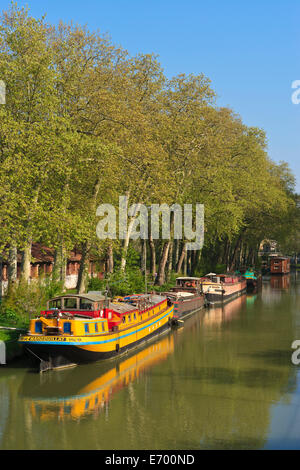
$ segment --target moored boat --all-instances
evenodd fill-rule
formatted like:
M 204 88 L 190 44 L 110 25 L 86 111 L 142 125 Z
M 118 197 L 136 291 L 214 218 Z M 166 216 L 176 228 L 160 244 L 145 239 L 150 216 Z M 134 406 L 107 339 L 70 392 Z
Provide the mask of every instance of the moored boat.
M 208 273 L 202 280 L 202 288 L 206 298 L 208 305 L 216 305 L 225 303 L 239 296 L 245 292 L 247 287 L 246 280 L 241 276 L 233 274 L 222 274 Z
M 270 268 L 269 264 L 267 260 L 262 260 L 261 265 L 261 271 L 263 275 L 268 274 L 270 272 Z
M 262 278 L 261 274 L 256 273 L 252 270 L 254 269 L 247 269 L 243 274 L 242 276 L 246 279 L 247 286 L 247 290 L 250 291 L 256 291 L 261 288 L 262 284 Z
M 174 317 L 179 319 L 191 314 L 200 309 L 204 307 L 205 303 L 205 298 L 202 292 L 201 278 L 193 277 L 178 277 L 176 280 L 176 284 L 169 292 L 165 292 L 162 294 L 167 296 L 168 300 L 174 307 Z
M 270 273 L 273 274 L 286 274 L 290 272 L 290 258 L 282 256 L 272 256 L 274 257 L 270 257 Z
M 30 320 L 29 333 L 20 337 L 19 341 L 24 347 L 40 364 L 40 371 L 109 358 L 122 354 L 168 329 L 172 323 L 174 307 L 169 305 L 166 297 L 151 294 L 129 297 L 112 302 L 99 293 L 89 293 L 87 294 L 68 294 L 52 299 L 47 306 L 47 310 L 41 312 L 40 317 Z

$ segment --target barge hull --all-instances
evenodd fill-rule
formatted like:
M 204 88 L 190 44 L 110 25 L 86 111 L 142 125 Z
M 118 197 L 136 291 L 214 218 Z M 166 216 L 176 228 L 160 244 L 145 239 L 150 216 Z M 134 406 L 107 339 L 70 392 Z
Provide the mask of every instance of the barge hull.
M 177 300 L 173 302 L 174 308 L 174 317 L 179 318 L 179 319 L 184 317 L 187 315 L 191 314 L 204 307 L 205 303 L 204 296 L 200 296 L 190 300 Z
M 252 292 L 261 288 L 262 286 L 262 279 L 260 278 L 256 280 L 254 279 L 247 279 L 247 291 Z
M 67 345 L 59 346 L 56 344 L 48 345 L 47 349 L 38 344 L 28 344 L 24 345 L 24 349 L 29 353 L 35 365 L 39 367 L 40 372 L 52 369 L 57 369 L 108 359 L 119 356 L 128 352 L 129 350 L 134 349 L 147 342 L 159 335 L 170 330 L 171 326 L 168 322 L 145 337 L 138 340 L 127 345 L 122 348 L 117 348 L 111 351 L 93 351 L 79 347 L 80 346 Z
M 232 294 L 225 295 L 213 293 L 206 293 L 206 299 L 209 306 L 213 306 L 222 305 L 240 296 L 245 293 L 246 293 L 246 288 L 245 288 L 241 290 L 240 291 L 231 293 Z

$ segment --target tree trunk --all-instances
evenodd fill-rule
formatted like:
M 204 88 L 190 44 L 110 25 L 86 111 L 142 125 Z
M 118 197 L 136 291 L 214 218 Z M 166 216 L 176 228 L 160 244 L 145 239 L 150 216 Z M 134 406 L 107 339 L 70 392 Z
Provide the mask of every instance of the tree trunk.
M 187 263 L 188 253 L 185 249 L 184 258 L 184 276 L 187 276 Z
M 251 247 L 248 249 L 247 256 L 245 261 L 245 265 L 247 265 L 247 266 L 252 264 L 253 256 L 253 247 Z
M 143 273 L 145 273 L 147 269 L 147 242 L 146 240 L 142 240 L 142 248 L 141 265 L 141 269 Z
M 78 294 L 80 294 L 86 292 L 87 287 L 88 269 L 88 262 L 89 264 L 88 254 L 89 250 L 88 243 L 86 242 L 82 244 L 82 253 L 81 257 L 80 264 L 76 289 Z
M 149 235 L 149 243 L 151 255 L 151 272 L 152 278 L 155 282 L 156 274 L 156 254 L 155 245 L 153 239 L 151 235 Z
M 235 245 L 233 253 L 231 259 L 230 265 L 230 269 L 231 271 L 235 268 L 238 252 L 241 244 L 242 238 L 242 233 L 237 240 Z
M 170 245 L 170 241 L 168 241 L 164 243 L 161 259 L 159 265 L 158 273 L 157 277 L 156 282 L 159 286 L 162 286 L 165 282 L 165 269 L 168 258 L 169 249 Z
M 167 279 L 170 280 L 173 267 L 173 259 L 174 243 L 175 242 L 171 241 L 169 251 L 168 262 L 168 266 Z
M 60 246 L 55 250 L 54 261 L 54 263 L 52 273 L 52 280 L 58 281 L 62 281 L 63 283 L 63 287 L 65 287 L 66 273 L 66 256 L 63 241 Z
M 192 274 L 192 256 L 194 253 L 194 251 L 191 251 L 187 252 L 187 273 L 190 277 Z
M 224 242 L 224 247 L 222 255 L 221 263 L 219 264 L 225 264 L 226 266 L 226 270 L 229 271 L 229 264 L 230 252 L 231 246 L 229 241 L 227 237 Z
M 10 250 L 9 248 L 8 267 L 8 286 L 11 287 L 17 280 L 17 249 L 16 245 L 11 245 Z
M 192 258 L 191 273 L 193 273 L 194 274 L 197 269 L 198 269 L 201 258 L 201 251 L 203 250 L 192 251 Z
M 28 283 L 30 278 L 31 270 L 31 256 L 32 242 L 30 239 L 27 244 L 22 253 L 21 275 L 20 278 L 21 282 Z
M 178 272 L 176 273 L 180 273 L 182 269 L 183 263 L 185 256 L 186 248 L 186 244 L 184 243 L 182 247 L 182 249 L 178 262 L 176 271 Z
M 122 251 L 121 260 L 121 270 L 124 271 L 125 271 L 127 258 L 127 253 L 131 234 L 134 222 L 137 216 L 133 216 L 130 220 L 127 231 L 126 236 L 126 237 L 124 240 Z
M 114 265 L 113 252 L 113 248 L 111 243 L 108 247 L 107 252 L 107 272 L 111 274 L 114 270 Z
M 175 242 L 175 247 L 176 245 L 175 251 L 174 266 L 177 266 L 179 259 L 179 250 L 180 240 L 177 239 Z

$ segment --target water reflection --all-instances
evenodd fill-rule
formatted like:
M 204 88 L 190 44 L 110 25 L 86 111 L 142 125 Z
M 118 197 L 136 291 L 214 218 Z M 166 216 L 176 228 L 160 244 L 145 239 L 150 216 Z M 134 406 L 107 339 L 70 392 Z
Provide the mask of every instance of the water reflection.
M 286 290 L 290 288 L 290 274 L 286 274 L 284 275 L 271 275 L 270 282 L 272 290 L 273 289 L 275 289 Z
M 1 443 L 9 414 L 9 406 L 10 408 L 9 399 L 9 391 L 7 386 L 4 382 L 0 383 L 0 443 Z
M 106 407 L 108 403 L 120 390 L 136 380 L 144 373 L 146 369 L 166 359 L 169 354 L 174 351 L 174 338 L 169 336 L 139 351 L 135 354 L 119 362 L 115 363 L 113 367 L 103 373 L 101 367 L 89 366 L 82 366 L 66 373 L 52 372 L 35 377 L 37 397 L 33 397 L 35 387 L 33 387 L 33 378 L 28 375 L 25 379 L 21 392 L 29 401 L 32 418 L 42 421 L 72 419 L 77 420 L 87 414 L 93 413 L 96 417 Z M 66 396 L 66 392 L 72 387 L 76 389 Z
M 286 294 L 289 294 L 291 289 L 291 278 L 294 284 L 297 280 L 289 274 L 285 275 L 272 275 L 264 276 L 263 281 L 263 294 L 262 299 L 264 303 L 269 305 L 280 302 L 286 298 Z
M 289 288 L 281 287 L 271 282 L 271 278 L 264 280 L 262 291 L 254 295 L 244 295 L 222 307 L 203 310 L 187 319 L 184 328 L 171 333 L 128 356 L 106 363 L 96 363 L 63 371 L 51 371 L 43 375 L 35 374 L 23 368 L 12 367 L 0 369 L 0 449 L 225 449 L 254 449 L 299 446 L 294 436 L 300 435 L 300 416 L 293 420 L 293 431 L 289 430 L 292 417 L 295 417 L 300 395 L 298 368 L 291 363 L 291 344 L 294 339 L 300 339 L 300 280 L 291 275 Z
M 230 322 L 234 317 L 238 315 L 243 305 L 245 305 L 247 299 L 247 295 L 245 294 L 240 296 L 228 303 L 223 306 L 217 307 L 210 307 L 207 312 L 204 318 L 203 323 L 208 326 L 218 324 L 216 325 L 221 325 L 226 322 Z

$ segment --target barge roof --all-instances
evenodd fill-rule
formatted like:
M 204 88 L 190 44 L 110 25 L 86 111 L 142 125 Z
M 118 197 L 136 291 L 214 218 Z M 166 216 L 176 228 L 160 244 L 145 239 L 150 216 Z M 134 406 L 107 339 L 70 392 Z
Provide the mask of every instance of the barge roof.
M 176 280 L 201 280 L 201 278 L 197 277 L 177 277 Z
M 101 300 L 105 300 L 106 298 L 104 295 L 93 292 L 94 293 L 76 294 L 70 294 L 66 293 L 62 295 L 57 296 L 51 299 L 50 300 L 50 301 L 66 297 L 81 298 L 82 298 L 96 302 Z

